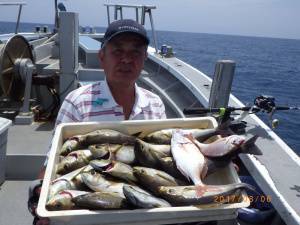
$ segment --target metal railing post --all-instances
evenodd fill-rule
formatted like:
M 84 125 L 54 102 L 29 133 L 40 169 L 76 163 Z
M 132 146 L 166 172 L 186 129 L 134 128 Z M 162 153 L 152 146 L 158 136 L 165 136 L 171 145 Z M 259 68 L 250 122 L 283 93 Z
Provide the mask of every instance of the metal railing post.
M 145 10 L 145 6 L 142 6 L 141 20 L 141 24 L 144 25 L 145 25 L 145 14 L 146 14 Z
M 140 23 L 139 22 L 139 15 L 138 8 L 136 8 L 136 22 Z
M 150 30 L 152 30 L 152 34 L 154 43 L 154 48 L 155 46 L 156 53 L 158 53 L 158 49 L 156 35 L 154 26 L 154 22 L 153 21 L 151 9 L 146 10 L 148 11 L 151 25 L 152 29 Z
M 110 12 L 109 5 L 105 6 L 107 7 L 107 14 L 108 22 L 108 26 L 110 23 Z
M 120 13 L 120 19 L 123 20 L 123 14 L 122 7 L 119 7 Z
M 118 11 L 118 7 L 116 5 L 114 8 L 114 20 L 117 20 L 118 16 L 117 9 Z
M 15 34 L 19 33 L 18 32 L 19 25 L 20 19 L 22 8 L 23 5 L 21 3 L 19 6 L 19 10 L 17 20 L 17 22 L 15 30 Z

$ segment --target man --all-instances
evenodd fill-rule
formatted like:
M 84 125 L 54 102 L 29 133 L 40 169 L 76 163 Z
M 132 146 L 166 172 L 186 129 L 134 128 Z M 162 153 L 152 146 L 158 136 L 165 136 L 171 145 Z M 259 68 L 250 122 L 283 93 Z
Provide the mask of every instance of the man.
M 104 70 L 105 78 L 104 82 L 99 82 L 81 87 L 68 94 L 63 103 L 58 114 L 56 122 L 56 126 L 61 123 L 73 122 L 102 121 L 115 120 L 113 121 L 143 119 L 162 119 L 166 118 L 165 109 L 163 102 L 157 95 L 136 85 L 136 81 L 141 73 L 147 56 L 147 49 L 149 42 L 146 31 L 143 26 L 132 20 L 120 20 L 111 23 L 106 31 L 99 54 L 100 64 Z M 35 215 L 34 203 L 38 201 L 39 189 L 41 182 L 33 186 L 30 191 L 29 209 Z M 47 224 L 46 220 L 41 221 L 37 216 L 33 224 Z M 44 168 L 38 178 L 42 179 L 44 174 Z
M 143 26 L 132 20 L 119 20 L 110 24 L 105 34 L 101 49 L 99 53 L 100 64 L 104 70 L 105 76 L 105 81 L 81 87 L 72 92 L 68 95 L 63 103 L 57 118 L 56 125 L 62 122 L 92 121 L 111 120 L 146 119 L 159 119 L 166 118 L 164 105 L 160 98 L 151 92 L 139 87 L 135 83 L 139 76 L 143 68 L 147 55 L 147 47 L 149 43 L 149 39 Z

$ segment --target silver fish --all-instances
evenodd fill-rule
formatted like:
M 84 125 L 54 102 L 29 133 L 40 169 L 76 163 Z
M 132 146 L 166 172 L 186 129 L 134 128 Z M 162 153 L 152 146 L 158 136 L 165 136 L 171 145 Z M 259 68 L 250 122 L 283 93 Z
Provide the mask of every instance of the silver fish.
M 111 192 L 118 193 L 122 196 L 124 197 L 123 191 L 123 187 L 124 183 L 122 182 L 118 182 L 110 180 L 106 178 L 102 175 L 100 173 L 84 172 L 85 173 L 81 173 L 82 178 L 84 183 L 91 189 L 97 192 Z
M 140 184 L 148 190 L 152 191 L 153 193 L 157 193 L 158 187 L 161 186 L 174 186 L 178 185 L 178 182 L 173 177 L 166 173 L 162 171 L 151 168 L 143 167 L 133 167 L 133 172 L 135 176 L 138 180 Z
M 187 181 L 187 178 L 177 169 L 176 164 L 173 159 L 173 157 L 166 157 L 158 159 L 160 166 L 162 169 L 164 171 L 169 174 L 175 178 L 179 179 L 183 181 Z
M 59 192 L 65 190 L 71 190 L 78 189 L 77 183 L 72 181 L 74 180 L 73 179 L 81 173 L 86 167 L 83 167 L 76 170 L 62 176 L 56 179 L 51 182 L 49 188 L 49 192 L 48 199 L 50 199 Z
M 91 166 L 96 170 L 98 170 L 102 172 L 102 173 L 109 174 L 114 177 L 124 180 L 128 182 L 137 182 L 137 180 L 135 176 L 133 175 L 133 171 L 132 167 L 124 163 L 112 160 L 92 160 L 90 163 Z
M 170 156 L 170 151 L 171 146 L 169 145 L 156 145 L 147 143 L 141 140 L 137 139 L 134 147 L 134 151 L 137 161 L 143 166 L 155 168 L 159 165 L 158 159 Z
M 49 210 L 53 211 L 60 210 L 68 210 L 76 208 L 75 207 L 75 205 L 72 201 L 73 198 L 78 196 L 81 195 L 89 193 L 89 192 L 84 191 L 70 190 L 66 190 L 62 191 L 57 194 L 50 199 L 49 200 L 46 204 L 46 208 Z
M 70 153 L 58 164 L 57 169 L 57 173 L 60 174 L 65 174 L 74 170 L 82 167 L 88 164 L 91 159 L 92 159 L 92 155 L 90 150 L 77 150 Z
M 206 204 L 211 203 L 224 203 L 219 201 L 219 199 L 227 199 L 227 196 L 234 197 L 238 200 L 242 200 L 240 196 L 236 194 L 236 191 L 243 189 L 255 190 L 255 188 L 248 184 L 244 183 L 233 183 L 235 184 L 219 185 L 206 185 L 184 186 L 177 186 L 169 187 L 163 186 L 159 187 L 159 191 L 160 196 L 172 204 L 177 206 L 188 205 Z
M 113 150 L 110 151 L 111 155 L 110 154 L 110 159 L 111 159 L 122 162 L 126 164 L 133 164 L 135 161 L 136 155 L 135 157 L 134 149 L 133 145 L 122 145 L 120 148 Z
M 158 198 L 154 196 L 148 192 L 136 186 L 126 185 L 123 186 L 123 191 L 126 198 L 130 203 L 139 208 L 147 208 L 166 207 L 171 207 L 171 205 L 166 201 L 160 198 Z
M 77 207 L 95 210 L 100 209 L 116 209 L 125 208 L 127 207 L 126 200 L 126 199 L 122 197 L 118 194 L 117 193 L 105 192 L 93 192 L 95 193 L 90 193 L 73 198 L 73 201 Z
M 164 130 L 155 131 L 149 134 L 143 138 L 146 142 L 158 144 L 170 144 L 170 143 L 172 136 L 172 130 L 174 129 L 162 129 Z
M 91 151 L 95 159 L 111 159 L 122 162 L 128 164 L 132 164 L 135 162 L 135 158 L 134 149 L 132 145 L 126 145 L 112 144 L 107 143 L 103 144 L 100 144 L 88 146 Z
M 122 145 L 116 144 L 112 144 L 107 143 L 103 144 L 100 144 L 90 145 L 88 148 L 91 152 L 93 156 L 93 158 L 98 159 L 103 159 L 101 158 L 108 159 L 110 155 L 110 152 L 115 151 L 120 148 L 121 148 Z
M 87 146 L 95 144 L 102 144 L 106 143 L 115 144 L 124 144 L 133 145 L 135 142 L 136 138 L 133 136 L 127 135 L 115 130 L 105 129 L 99 129 L 101 130 L 97 130 L 84 135 L 84 137 L 83 144 Z
M 63 146 L 61 147 L 60 154 L 61 155 L 65 156 L 71 152 L 76 150 L 80 148 L 80 139 L 79 137 L 81 136 L 76 136 L 72 137 L 64 142 Z

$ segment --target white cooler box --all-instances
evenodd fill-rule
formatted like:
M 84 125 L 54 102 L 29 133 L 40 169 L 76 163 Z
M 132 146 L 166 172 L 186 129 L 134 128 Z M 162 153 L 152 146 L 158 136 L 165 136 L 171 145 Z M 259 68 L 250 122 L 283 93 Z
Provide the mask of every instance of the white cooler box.
M 211 117 L 198 117 L 200 118 L 177 119 L 155 120 L 147 121 L 143 120 L 137 121 L 107 122 L 98 123 L 94 122 L 76 123 L 62 124 L 58 126 L 54 136 L 53 143 L 45 175 L 40 198 L 38 205 L 37 212 L 39 216 L 50 218 L 51 224 L 86 225 L 87 224 L 91 225 L 108 224 L 141 224 L 145 225 L 152 224 L 164 224 L 190 222 L 199 221 L 224 220 L 236 218 L 237 214 L 237 209 L 249 206 L 249 201 L 243 191 L 243 201 L 238 203 L 228 204 L 218 204 L 194 206 L 159 208 L 147 209 L 125 210 L 101 210 L 97 211 L 87 210 L 75 210 L 53 211 L 48 211 L 45 206 L 49 190 L 50 182 L 55 178 L 55 166 L 58 161 L 59 151 L 65 139 L 74 135 L 87 133 L 99 129 L 105 128 L 117 130 L 126 134 L 132 134 L 143 131 L 142 135 L 146 135 L 150 132 L 166 128 L 212 128 L 217 126 L 215 119 Z M 231 164 L 229 166 L 207 177 L 204 182 L 208 184 L 224 184 L 240 182 L 237 173 Z
M 3 118 L 0 117 L 0 186 L 5 180 L 5 169 L 6 155 L 7 139 L 8 129 L 11 124 L 11 120 L 10 120 Z

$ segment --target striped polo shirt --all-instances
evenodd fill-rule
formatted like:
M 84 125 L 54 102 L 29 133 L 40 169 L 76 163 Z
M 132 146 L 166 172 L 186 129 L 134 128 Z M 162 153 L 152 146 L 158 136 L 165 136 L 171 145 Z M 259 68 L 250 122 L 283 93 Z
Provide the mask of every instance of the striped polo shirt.
M 121 121 L 125 119 L 122 107 L 116 103 L 107 84 L 106 80 L 83 86 L 69 93 L 66 97 L 59 111 L 56 122 L 55 127 L 60 123 L 79 122 L 113 121 Z M 136 85 L 135 86 L 135 103 L 129 119 L 132 120 L 141 120 L 162 119 L 166 119 L 165 109 L 164 105 L 160 97 L 153 93 Z M 50 152 L 51 144 L 50 144 L 46 159 L 43 166 L 46 166 Z
M 57 125 L 61 123 L 76 122 L 105 121 L 120 121 L 125 119 L 122 107 L 116 103 L 112 95 L 106 80 L 83 86 L 69 93 L 65 99 L 61 107 L 57 117 L 56 124 Z M 129 120 L 141 120 L 162 119 L 166 119 L 165 109 L 164 105 L 160 97 L 153 93 L 136 85 L 135 86 L 135 102 Z

